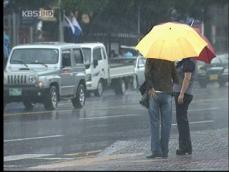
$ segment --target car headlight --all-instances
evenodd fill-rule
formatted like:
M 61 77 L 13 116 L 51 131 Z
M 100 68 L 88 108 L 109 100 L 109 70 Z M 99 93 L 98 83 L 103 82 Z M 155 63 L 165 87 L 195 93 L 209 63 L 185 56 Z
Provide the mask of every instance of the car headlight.
M 86 81 L 91 81 L 92 79 L 92 75 L 91 74 L 87 74 L 86 77 Z
M 42 87 L 44 86 L 44 82 L 42 81 L 38 81 L 37 84 L 37 86 L 41 88 Z
M 224 74 L 228 74 L 228 68 L 225 68 L 223 71 Z
M 208 72 L 205 71 L 207 70 L 199 69 L 198 73 L 204 75 Z

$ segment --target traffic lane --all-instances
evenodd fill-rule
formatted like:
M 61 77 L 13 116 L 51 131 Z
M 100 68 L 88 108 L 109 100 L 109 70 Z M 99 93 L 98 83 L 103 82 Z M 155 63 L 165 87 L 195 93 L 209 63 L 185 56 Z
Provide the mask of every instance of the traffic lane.
M 143 114 L 141 116 L 137 116 L 134 118 L 130 116 L 121 117 L 111 119 L 111 118 L 99 120 L 92 120 L 84 121 L 84 125 L 76 127 L 75 123 L 70 121 L 70 117 L 67 121 L 62 133 L 57 133 L 54 135 L 42 135 L 34 137 L 4 140 L 4 159 L 6 158 L 6 162 L 3 163 L 9 166 L 15 165 L 16 167 L 20 166 L 24 167 L 35 166 L 40 164 L 44 164 L 58 160 L 68 160 L 68 158 L 76 158 L 76 154 L 83 152 L 98 151 L 98 153 L 104 149 L 117 141 L 122 140 L 127 140 L 137 138 L 146 137 L 150 137 L 148 116 Z M 213 122 L 210 122 L 213 120 L 205 120 L 203 121 L 191 121 L 190 124 L 191 131 L 204 129 L 205 130 L 210 128 L 215 127 Z M 172 133 L 177 133 L 176 124 L 172 124 Z M 72 127 L 72 131 L 68 128 L 66 132 L 66 126 Z M 27 158 L 22 158 L 22 157 L 27 155 Z M 48 125 L 52 126 L 56 128 L 55 126 L 48 124 Z M 73 154 L 73 156 L 69 156 L 69 154 Z M 56 126 L 60 128 L 60 125 Z M 38 158 L 34 158 L 35 155 Z M 40 158 L 37 156 L 42 156 Z
M 5 124 L 9 121 L 11 122 L 19 120 L 19 121 L 30 121 L 34 120 L 35 122 L 44 119 L 50 119 L 64 118 L 62 119 L 69 118 L 86 118 L 90 119 L 90 117 L 96 117 L 106 118 L 106 116 L 111 116 L 115 115 L 116 116 L 125 114 L 129 115 L 130 114 L 148 114 L 147 110 L 138 103 L 139 97 L 138 93 L 133 91 L 129 91 L 126 96 L 121 96 L 109 95 L 112 93 L 108 92 L 103 98 L 92 97 L 87 101 L 85 107 L 82 109 L 76 110 L 72 110 L 72 105 L 68 102 L 63 103 L 56 111 L 40 111 L 39 107 L 34 108 L 34 111 L 30 112 L 24 112 L 21 106 L 21 112 L 13 113 L 5 112 L 4 119 Z M 227 114 L 228 110 L 227 107 L 228 97 L 225 97 L 227 91 L 226 87 L 222 89 L 216 89 L 206 90 L 201 92 L 195 95 L 193 101 L 190 106 L 190 110 L 193 111 L 197 110 L 201 115 L 190 115 L 193 120 L 203 119 L 208 119 L 210 115 L 207 115 L 210 113 L 203 111 L 209 110 L 213 110 L 217 112 L 217 108 L 221 109 L 226 107 L 226 112 L 222 113 L 221 112 L 223 119 L 224 117 L 223 113 Z M 174 100 L 173 101 L 173 111 L 175 111 Z M 173 122 L 175 122 L 175 118 L 173 116 Z M 18 125 L 16 121 L 15 126 Z M 202 97 L 199 97 L 201 93 Z M 210 90 L 211 94 L 208 93 Z M 215 116 L 219 117 L 220 115 Z M 6 132 L 9 130 L 5 130 Z M 218 97 L 214 96 L 217 95 Z
M 134 106 L 139 103 L 139 100 L 141 96 L 138 90 L 136 91 L 130 91 L 128 90 L 125 96 L 117 95 L 111 90 L 106 90 L 103 96 L 101 97 L 96 97 L 92 96 L 87 98 L 86 101 L 86 107 L 91 109 L 92 110 L 94 109 L 92 108 L 98 109 L 105 110 L 110 108 L 113 109 L 117 107 L 124 106 Z M 214 98 L 220 99 L 218 98 L 228 99 L 228 86 L 226 87 L 219 87 L 218 83 L 213 83 L 208 85 L 207 88 L 200 88 L 198 83 L 195 82 L 194 85 L 193 92 L 194 96 L 194 100 L 202 101 L 206 101 L 204 100 L 212 98 L 211 102 L 214 104 Z M 22 114 L 25 113 L 34 113 L 42 111 L 43 112 L 49 112 L 44 110 L 44 108 L 42 104 L 35 104 L 35 106 L 33 110 L 32 111 L 28 111 L 24 109 L 24 107 L 22 103 L 11 103 L 6 106 L 4 115 L 21 112 Z M 62 109 L 63 110 L 68 109 L 73 107 L 70 102 L 71 101 L 60 101 L 58 105 L 58 109 Z M 94 115 L 93 112 L 92 115 Z
M 53 121 L 47 120 L 41 120 L 36 123 L 21 123 L 20 127 L 16 126 L 17 130 L 14 133 L 14 137 L 4 139 L 4 155 L 10 155 L 30 153 L 40 153 L 61 154 L 80 151 L 87 151 L 100 149 L 104 147 L 117 140 L 136 138 L 149 135 L 149 124 L 148 115 L 144 114 L 138 115 L 133 116 L 121 116 L 114 118 L 96 118 L 88 120 L 87 119 L 79 120 L 74 120 L 74 118 L 62 119 Z M 191 130 L 210 129 L 208 128 L 214 127 L 214 119 L 209 117 L 202 120 L 190 120 L 190 126 Z M 173 122 L 173 128 L 172 132 L 176 132 L 176 126 Z M 199 116 L 199 114 L 195 112 L 193 115 Z M 210 111 L 205 113 L 212 115 Z M 14 127 L 8 130 L 14 130 Z M 223 127 L 222 124 L 219 126 Z
M 145 133 L 150 134 L 143 130 L 148 130 L 149 124 L 148 114 L 147 110 L 142 107 L 136 107 L 125 109 L 126 108 L 114 110 L 107 109 L 107 114 L 99 115 L 102 111 L 99 109 L 92 111 L 98 115 L 91 117 L 87 117 L 87 114 L 91 112 L 85 108 L 81 110 L 67 110 L 63 114 L 61 110 L 39 114 L 29 114 L 8 116 L 9 118 L 4 121 L 4 145 L 6 146 L 5 153 L 10 154 L 18 153 L 18 150 L 12 149 L 16 144 L 20 146 L 23 142 L 28 142 L 28 144 L 23 144 L 23 149 L 20 148 L 20 153 L 30 151 L 37 147 L 38 150 L 42 146 L 52 145 L 52 142 L 56 143 L 56 140 L 68 140 L 73 143 L 85 145 L 83 144 L 89 142 L 103 141 L 108 143 L 113 141 L 112 139 L 124 138 L 141 137 Z M 204 108 L 194 103 L 190 108 L 189 113 L 191 128 L 195 130 L 204 129 L 211 127 L 223 127 L 227 126 L 227 108 L 225 108 L 225 100 L 218 107 Z M 175 121 L 175 109 L 173 112 L 173 131 L 176 132 Z M 73 148 L 79 148 L 77 151 L 82 149 L 79 145 Z M 90 149 L 90 147 L 85 146 L 85 150 Z M 64 145 L 68 145 L 67 141 L 62 144 Z M 72 141 L 71 137 L 77 139 Z M 220 122 L 214 123 L 217 119 Z M 10 149 L 6 149 L 8 145 Z M 135 134 L 139 132 L 141 134 Z M 36 143 L 32 142 L 36 141 Z
M 5 110 L 4 115 L 4 122 L 10 121 L 17 120 L 36 120 L 48 118 L 55 118 L 55 114 L 58 117 L 62 116 L 66 114 L 72 114 L 72 117 L 79 118 L 85 118 L 96 117 L 101 116 L 102 118 L 110 115 L 129 114 L 137 114 L 148 113 L 146 109 L 142 106 L 139 103 L 140 96 L 138 92 L 134 91 L 128 91 L 125 96 L 119 96 L 113 95 L 113 91 L 107 91 L 104 96 L 100 98 L 98 97 L 91 97 L 87 99 L 85 107 L 81 109 L 74 110 L 70 102 L 71 101 L 65 102 L 60 102 L 60 103 L 56 111 L 45 111 L 42 105 L 37 104 L 32 111 L 25 111 L 22 104 L 13 103 L 8 105 L 8 109 Z M 194 89 L 194 97 L 189 109 L 193 108 L 194 111 L 197 107 L 199 112 L 207 110 L 214 110 L 219 107 L 220 108 L 228 108 L 228 96 L 227 98 L 228 92 L 228 87 L 218 89 L 214 88 L 202 89 Z M 175 111 L 174 98 L 172 99 L 173 107 L 173 111 Z
M 106 93 L 104 97 L 100 99 L 93 97 L 89 98 L 89 103 L 82 110 L 72 110 L 72 107 L 70 103 L 66 102 L 63 107 L 59 107 L 57 111 L 47 112 L 38 112 L 35 107 L 35 112 L 7 114 L 4 117 L 4 156 L 12 160 L 11 154 L 15 160 L 15 158 L 19 158 L 17 161 L 9 161 L 3 163 L 18 167 L 18 164 L 25 164 L 22 166 L 30 166 L 38 163 L 43 164 L 50 160 L 64 156 L 63 160 L 66 159 L 65 154 L 77 154 L 80 152 L 88 152 L 97 150 L 101 150 L 118 140 L 127 140 L 133 138 L 137 138 L 150 135 L 149 130 L 149 120 L 147 110 L 137 103 L 138 96 L 133 91 L 128 93 L 117 101 L 118 96 L 110 95 L 110 92 Z M 208 94 L 203 95 L 204 99 L 193 100 L 193 101 L 190 107 L 190 126 L 191 130 L 197 130 L 221 127 L 227 127 L 227 110 L 227 101 L 221 96 L 212 96 Z M 173 121 L 172 132 L 177 132 L 175 121 L 175 110 L 173 107 Z M 35 156 L 44 156 L 52 155 L 55 157 L 44 159 L 31 159 Z M 19 159 L 25 156 L 25 154 L 31 154 L 28 159 L 24 160 Z M 221 89 L 217 95 L 225 95 L 225 90 Z M 104 101 L 114 105 L 112 106 L 103 105 L 103 100 Z M 215 123 L 216 119 L 219 122 Z
M 85 115 L 90 116 L 96 115 L 93 111 L 99 109 L 105 111 L 108 109 L 115 110 L 119 108 L 123 109 L 127 108 L 131 108 L 136 106 L 137 109 L 141 108 L 139 104 L 140 94 L 138 91 L 128 91 L 125 96 L 120 96 L 114 95 L 115 94 L 111 91 L 106 91 L 103 97 L 91 97 L 87 98 L 85 108 L 91 112 Z M 217 101 L 227 101 L 228 99 L 227 94 L 228 96 L 228 87 L 221 88 L 215 87 L 211 87 L 206 89 L 201 89 L 195 88 L 194 91 L 194 98 L 191 104 L 191 105 L 197 101 L 197 103 L 209 105 L 209 107 L 216 106 L 218 106 L 219 102 Z M 4 115 L 5 116 L 17 114 L 27 114 L 52 112 L 44 110 L 43 104 L 35 104 L 34 110 L 30 111 L 26 111 L 23 106 L 22 103 L 10 103 L 12 104 L 8 104 L 5 110 Z M 70 101 L 61 101 L 58 106 L 58 110 L 66 110 L 73 109 L 72 105 L 71 105 Z M 174 98 L 173 100 L 173 106 L 174 104 Z

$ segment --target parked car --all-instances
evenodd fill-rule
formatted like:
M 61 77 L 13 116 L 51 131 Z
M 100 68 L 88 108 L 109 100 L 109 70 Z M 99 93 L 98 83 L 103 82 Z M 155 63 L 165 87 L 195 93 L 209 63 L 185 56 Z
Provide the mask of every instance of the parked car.
M 205 88 L 209 82 L 218 82 L 220 86 L 224 86 L 227 81 L 228 83 L 228 54 L 220 54 L 222 55 L 217 55 L 213 60 L 212 58 L 211 64 L 206 64 L 203 62 L 199 61 L 197 64 L 197 78 L 199 83 L 202 88 Z
M 86 77 L 85 67 L 83 61 L 83 54 L 80 45 L 67 43 L 53 43 L 38 43 L 23 45 L 21 45 L 14 47 L 9 57 L 4 73 L 4 105 L 11 102 L 23 102 L 26 109 L 31 109 L 34 103 L 43 103 L 46 110 L 51 110 L 56 109 L 59 100 L 64 99 L 70 99 L 75 108 L 80 108 L 84 106 L 85 102 Z

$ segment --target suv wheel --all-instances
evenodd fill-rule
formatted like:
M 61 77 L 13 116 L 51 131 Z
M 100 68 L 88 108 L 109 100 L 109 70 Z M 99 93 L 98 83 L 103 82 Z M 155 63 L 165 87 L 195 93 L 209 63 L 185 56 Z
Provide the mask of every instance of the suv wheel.
M 45 99 L 44 106 L 46 110 L 52 110 L 56 109 L 58 101 L 58 95 L 57 88 L 55 86 L 51 86 Z
M 31 101 L 27 100 L 24 100 L 23 103 L 25 107 L 26 110 L 32 110 L 33 108 L 33 103 L 32 105 Z
M 120 79 L 119 81 L 118 79 L 114 86 L 114 90 L 117 96 L 118 95 L 124 95 L 126 90 L 126 85 L 123 79 Z
M 221 81 L 219 81 L 219 85 L 220 87 L 224 87 L 226 83 L 227 82 Z
M 95 92 L 95 96 L 100 97 L 102 96 L 103 92 L 103 85 L 101 81 L 99 81 L 97 90 Z
M 72 99 L 71 98 L 72 103 L 75 108 L 80 108 L 84 106 L 85 102 L 85 96 L 86 98 L 85 93 L 85 88 L 83 84 L 80 84 L 78 88 L 76 93 L 76 97 Z

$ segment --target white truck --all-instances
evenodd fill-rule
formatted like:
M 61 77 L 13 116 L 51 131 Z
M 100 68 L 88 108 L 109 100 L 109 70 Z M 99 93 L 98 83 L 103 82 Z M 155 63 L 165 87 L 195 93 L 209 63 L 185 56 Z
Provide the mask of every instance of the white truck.
M 129 59 L 125 58 L 118 57 L 116 58 L 110 59 L 107 54 L 106 49 L 103 43 L 81 43 L 80 45 L 83 51 L 84 57 L 84 61 L 86 69 L 86 87 L 88 92 L 94 92 L 95 96 L 102 97 L 103 92 L 106 87 L 110 87 L 114 89 L 115 93 L 118 94 L 123 95 L 128 87 L 137 88 L 137 80 L 135 70 L 135 64 L 136 58 Z

